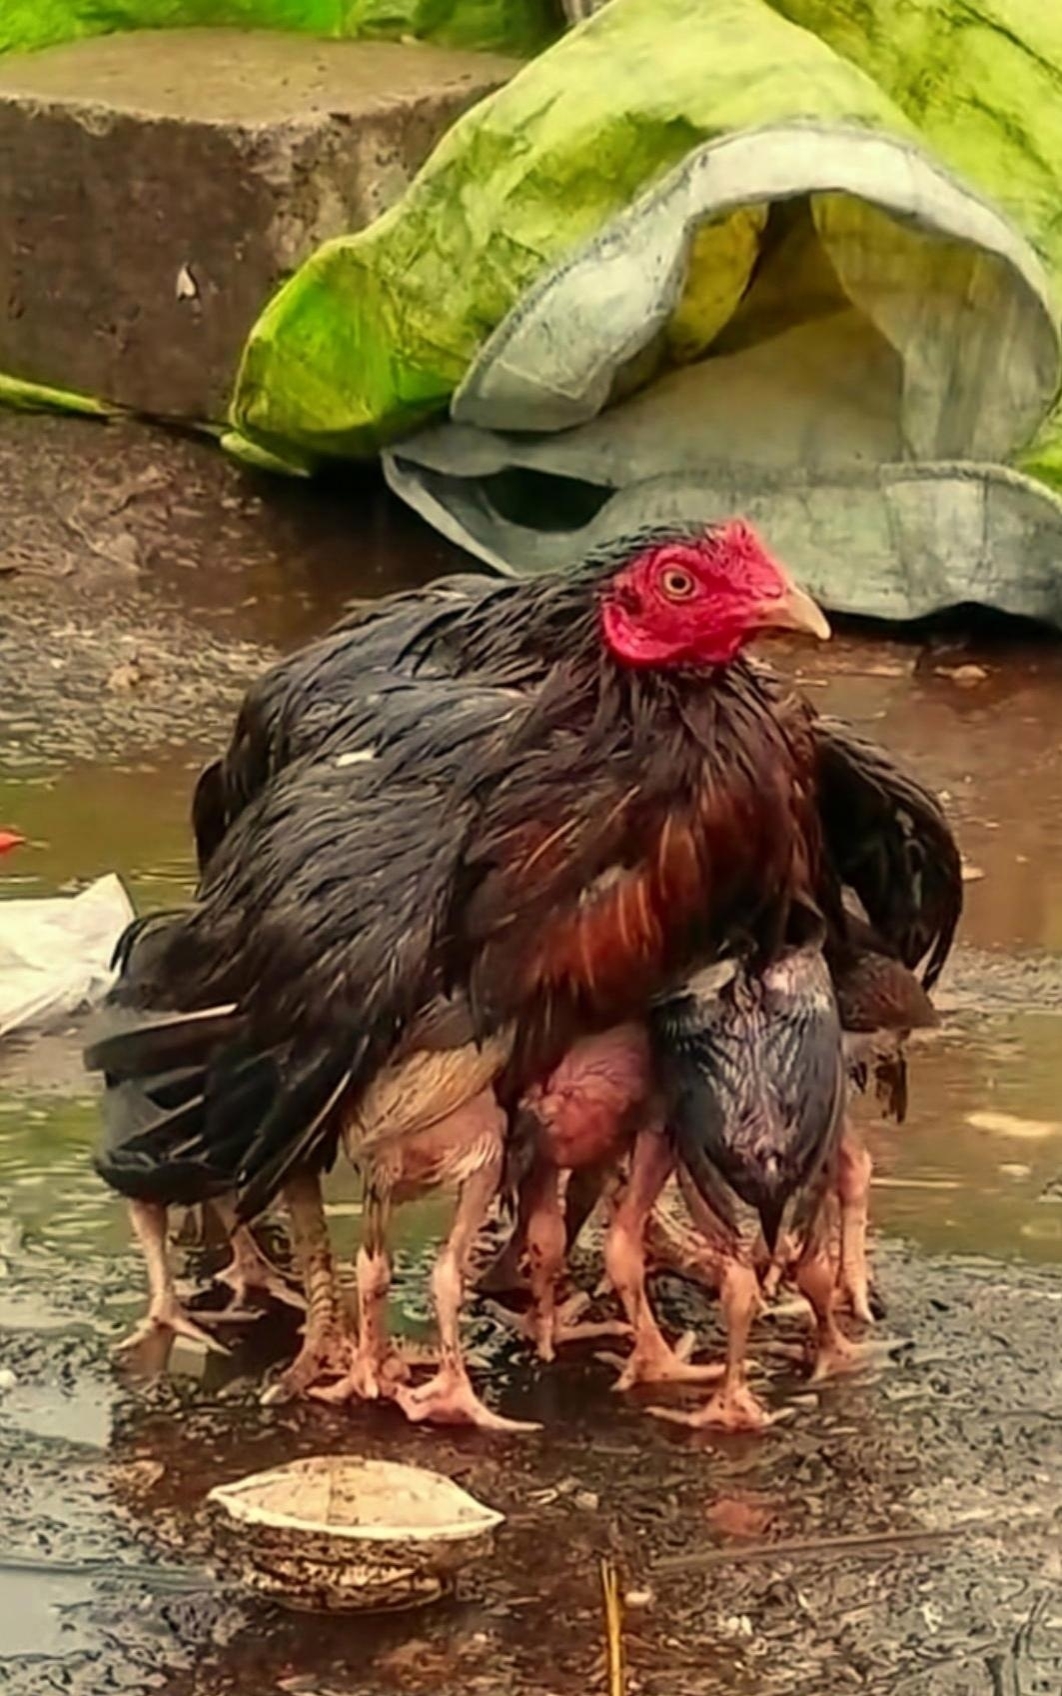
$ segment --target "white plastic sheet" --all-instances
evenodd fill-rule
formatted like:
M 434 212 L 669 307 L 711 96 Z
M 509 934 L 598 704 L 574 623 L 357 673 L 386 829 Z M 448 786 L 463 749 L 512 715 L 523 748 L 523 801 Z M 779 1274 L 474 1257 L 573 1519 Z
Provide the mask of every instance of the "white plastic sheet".
M 41 1029 L 99 1001 L 113 982 L 111 962 L 117 942 L 136 913 L 119 876 L 109 873 L 75 896 L 0 901 L 0 1037 L 20 1029 Z

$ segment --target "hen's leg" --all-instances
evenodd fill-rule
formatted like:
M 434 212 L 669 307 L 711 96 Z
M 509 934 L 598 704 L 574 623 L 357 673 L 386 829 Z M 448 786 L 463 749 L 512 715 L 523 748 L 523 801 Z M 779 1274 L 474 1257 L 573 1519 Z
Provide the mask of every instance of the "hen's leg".
M 854 1316 L 865 1323 L 871 1323 L 873 1318 L 869 1297 L 869 1283 L 866 1245 L 872 1165 L 872 1157 L 850 1128 L 842 1138 L 839 1149 L 837 1190 L 840 1206 L 840 1257 L 838 1289 L 841 1300 L 847 1299 Z
M 495 1307 L 498 1316 L 534 1341 L 539 1358 L 550 1363 L 555 1357 L 557 1347 L 568 1342 L 593 1340 L 630 1334 L 628 1325 L 618 1321 L 586 1322 L 578 1318 L 593 1298 L 580 1291 L 559 1307 L 557 1303 L 557 1289 L 565 1263 L 569 1234 L 560 1193 L 561 1172 L 545 1158 L 537 1161 L 526 1183 L 528 1215 L 526 1242 L 532 1302 L 528 1313 L 521 1316 Z
M 689 1218 L 685 1220 L 665 1195 L 655 1206 L 648 1224 L 648 1242 L 655 1268 L 695 1281 L 715 1295 L 720 1292 L 727 1267 L 738 1250 L 739 1240 L 703 1197 L 684 1166 L 679 1166 L 678 1184 Z
M 474 1242 L 496 1195 L 502 1169 L 505 1119 L 491 1094 L 482 1096 L 462 1113 L 476 1112 L 486 1120 L 489 1114 L 497 1131 L 495 1152 L 461 1186 L 451 1232 L 433 1268 L 432 1286 L 441 1346 L 439 1371 L 426 1383 L 416 1388 L 398 1387 L 394 1397 L 411 1421 L 468 1424 L 491 1430 L 525 1430 L 539 1427 L 505 1419 L 489 1410 L 478 1397 L 469 1378 L 460 1342 L 460 1315 L 464 1292 L 464 1279 Z
M 168 1256 L 167 1233 L 167 1209 L 162 1205 L 132 1200 L 128 1208 L 131 1225 L 141 1247 L 148 1276 L 149 1302 L 147 1314 L 131 1333 L 116 1346 L 116 1351 L 123 1352 L 136 1347 L 155 1333 L 166 1331 L 194 1340 L 213 1352 L 227 1354 L 226 1348 L 191 1319 L 178 1300 Z
M 574 1249 L 583 1230 L 593 1214 L 604 1193 L 618 1184 L 617 1167 L 611 1163 L 597 1163 L 572 1172 L 569 1181 L 564 1203 L 567 1254 Z
M 293 1252 L 302 1277 L 307 1301 L 307 1313 L 302 1345 L 294 1361 L 265 1393 L 265 1402 L 281 1401 L 308 1391 L 320 1377 L 340 1376 L 347 1368 L 350 1349 L 349 1332 L 335 1271 L 318 1175 L 303 1172 L 290 1178 L 283 1189 L 291 1220 Z
M 641 1383 L 682 1382 L 706 1382 L 721 1376 L 719 1366 L 694 1366 L 672 1349 L 661 1333 L 648 1299 L 645 1277 L 645 1236 L 648 1217 L 675 1164 L 666 1136 L 655 1127 L 640 1132 L 635 1143 L 628 1186 L 617 1207 L 605 1243 L 605 1266 L 634 1334 L 634 1346 L 615 1387 L 622 1391 Z

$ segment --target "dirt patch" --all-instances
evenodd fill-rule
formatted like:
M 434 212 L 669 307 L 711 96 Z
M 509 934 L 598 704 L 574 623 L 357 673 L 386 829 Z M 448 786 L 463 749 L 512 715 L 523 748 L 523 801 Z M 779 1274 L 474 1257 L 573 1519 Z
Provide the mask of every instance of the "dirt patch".
M 385 498 L 378 479 L 367 474 L 329 492 L 250 475 L 226 460 L 211 441 L 130 422 L 109 423 L 0 412 L 0 482 L 5 490 L 0 542 L 0 767 L 12 772 L 66 767 L 79 761 L 124 759 L 137 746 L 219 741 L 226 736 L 242 688 L 273 654 L 316 631 L 351 598 L 423 580 L 446 567 L 452 553 L 410 520 L 387 531 L 374 521 Z

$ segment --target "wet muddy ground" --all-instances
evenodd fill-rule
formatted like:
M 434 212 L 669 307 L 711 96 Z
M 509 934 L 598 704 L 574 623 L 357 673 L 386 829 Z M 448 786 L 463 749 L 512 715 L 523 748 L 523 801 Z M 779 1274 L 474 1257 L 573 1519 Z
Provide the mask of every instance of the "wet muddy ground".
M 202 1378 L 191 1354 L 156 1381 L 115 1375 L 107 1347 L 139 1307 L 142 1286 L 121 1213 L 87 1164 L 96 1116 L 71 1041 L 59 1035 L 0 1059 L 0 1687 L 11 1696 L 158 1690 L 176 1696 L 469 1696 L 553 1696 L 608 1690 L 599 1561 L 614 1562 L 625 1594 L 626 1690 L 656 1696 L 825 1696 L 850 1689 L 913 1696 L 1058 1696 L 1062 1693 L 1062 1360 L 1062 648 L 1012 629 L 975 638 L 847 632 L 822 655 L 791 654 L 815 700 L 888 740 L 949 796 L 971 872 L 963 940 L 941 997 L 946 1027 L 912 1057 L 912 1115 L 902 1130 L 874 1125 L 876 1264 L 896 1353 L 880 1372 L 812 1393 L 770 1344 L 795 1334 L 793 1317 L 762 1321 L 757 1348 L 770 1375 L 769 1399 L 793 1415 L 761 1439 L 690 1436 L 610 1394 L 610 1368 L 587 1352 L 541 1372 L 481 1314 L 472 1325 L 492 1394 L 505 1411 L 542 1420 L 542 1435 L 502 1439 L 408 1430 L 392 1412 L 259 1407 L 258 1381 L 285 1338 L 265 1321 Z M 347 599 L 432 575 L 453 557 L 364 480 L 319 494 L 249 483 L 204 443 L 64 421 L 0 419 L 5 511 L 0 536 L 0 819 L 31 837 L 0 893 L 50 893 L 116 868 L 142 904 L 171 900 L 189 886 L 191 860 L 185 818 L 192 771 L 223 734 L 242 681 L 270 654 L 325 626 Z M 374 1621 L 324 1621 L 273 1611 L 212 1571 L 207 1488 L 298 1454 L 337 1450 L 407 1458 L 452 1474 L 508 1516 L 492 1566 L 471 1575 L 454 1604 Z M 406 1220 L 396 1300 L 408 1329 L 424 1325 L 424 1256 L 440 1217 L 434 1208 Z M 695 1320 L 709 1347 L 717 1336 L 711 1311 L 671 1285 L 660 1293 L 675 1324 Z M 357 1224 L 350 1185 L 338 1186 L 338 1234 L 349 1246 Z

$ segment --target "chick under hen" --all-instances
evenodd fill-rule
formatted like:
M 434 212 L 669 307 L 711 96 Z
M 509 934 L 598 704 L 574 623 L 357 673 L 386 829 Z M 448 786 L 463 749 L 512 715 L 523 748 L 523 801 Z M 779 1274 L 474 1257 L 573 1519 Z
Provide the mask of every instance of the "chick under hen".
M 770 1418 L 749 1389 L 746 1374 L 747 1337 L 760 1304 L 760 1280 L 752 1259 L 754 1242 L 743 1230 L 739 1201 L 756 1216 L 769 1254 L 773 1255 L 784 1224 L 796 1245 L 795 1280 L 812 1305 L 818 1330 L 818 1373 L 849 1350 L 836 1322 L 834 1270 L 829 1252 L 826 1205 L 834 1183 L 844 1117 L 845 1067 L 840 1019 L 829 973 L 818 941 L 789 951 L 757 973 L 731 962 L 703 971 L 653 1009 L 649 1024 L 655 1072 L 662 1092 L 667 1139 L 701 1201 L 696 1218 L 718 1262 L 718 1278 L 727 1342 L 722 1384 L 699 1415 L 672 1415 L 689 1423 L 758 1430 Z

